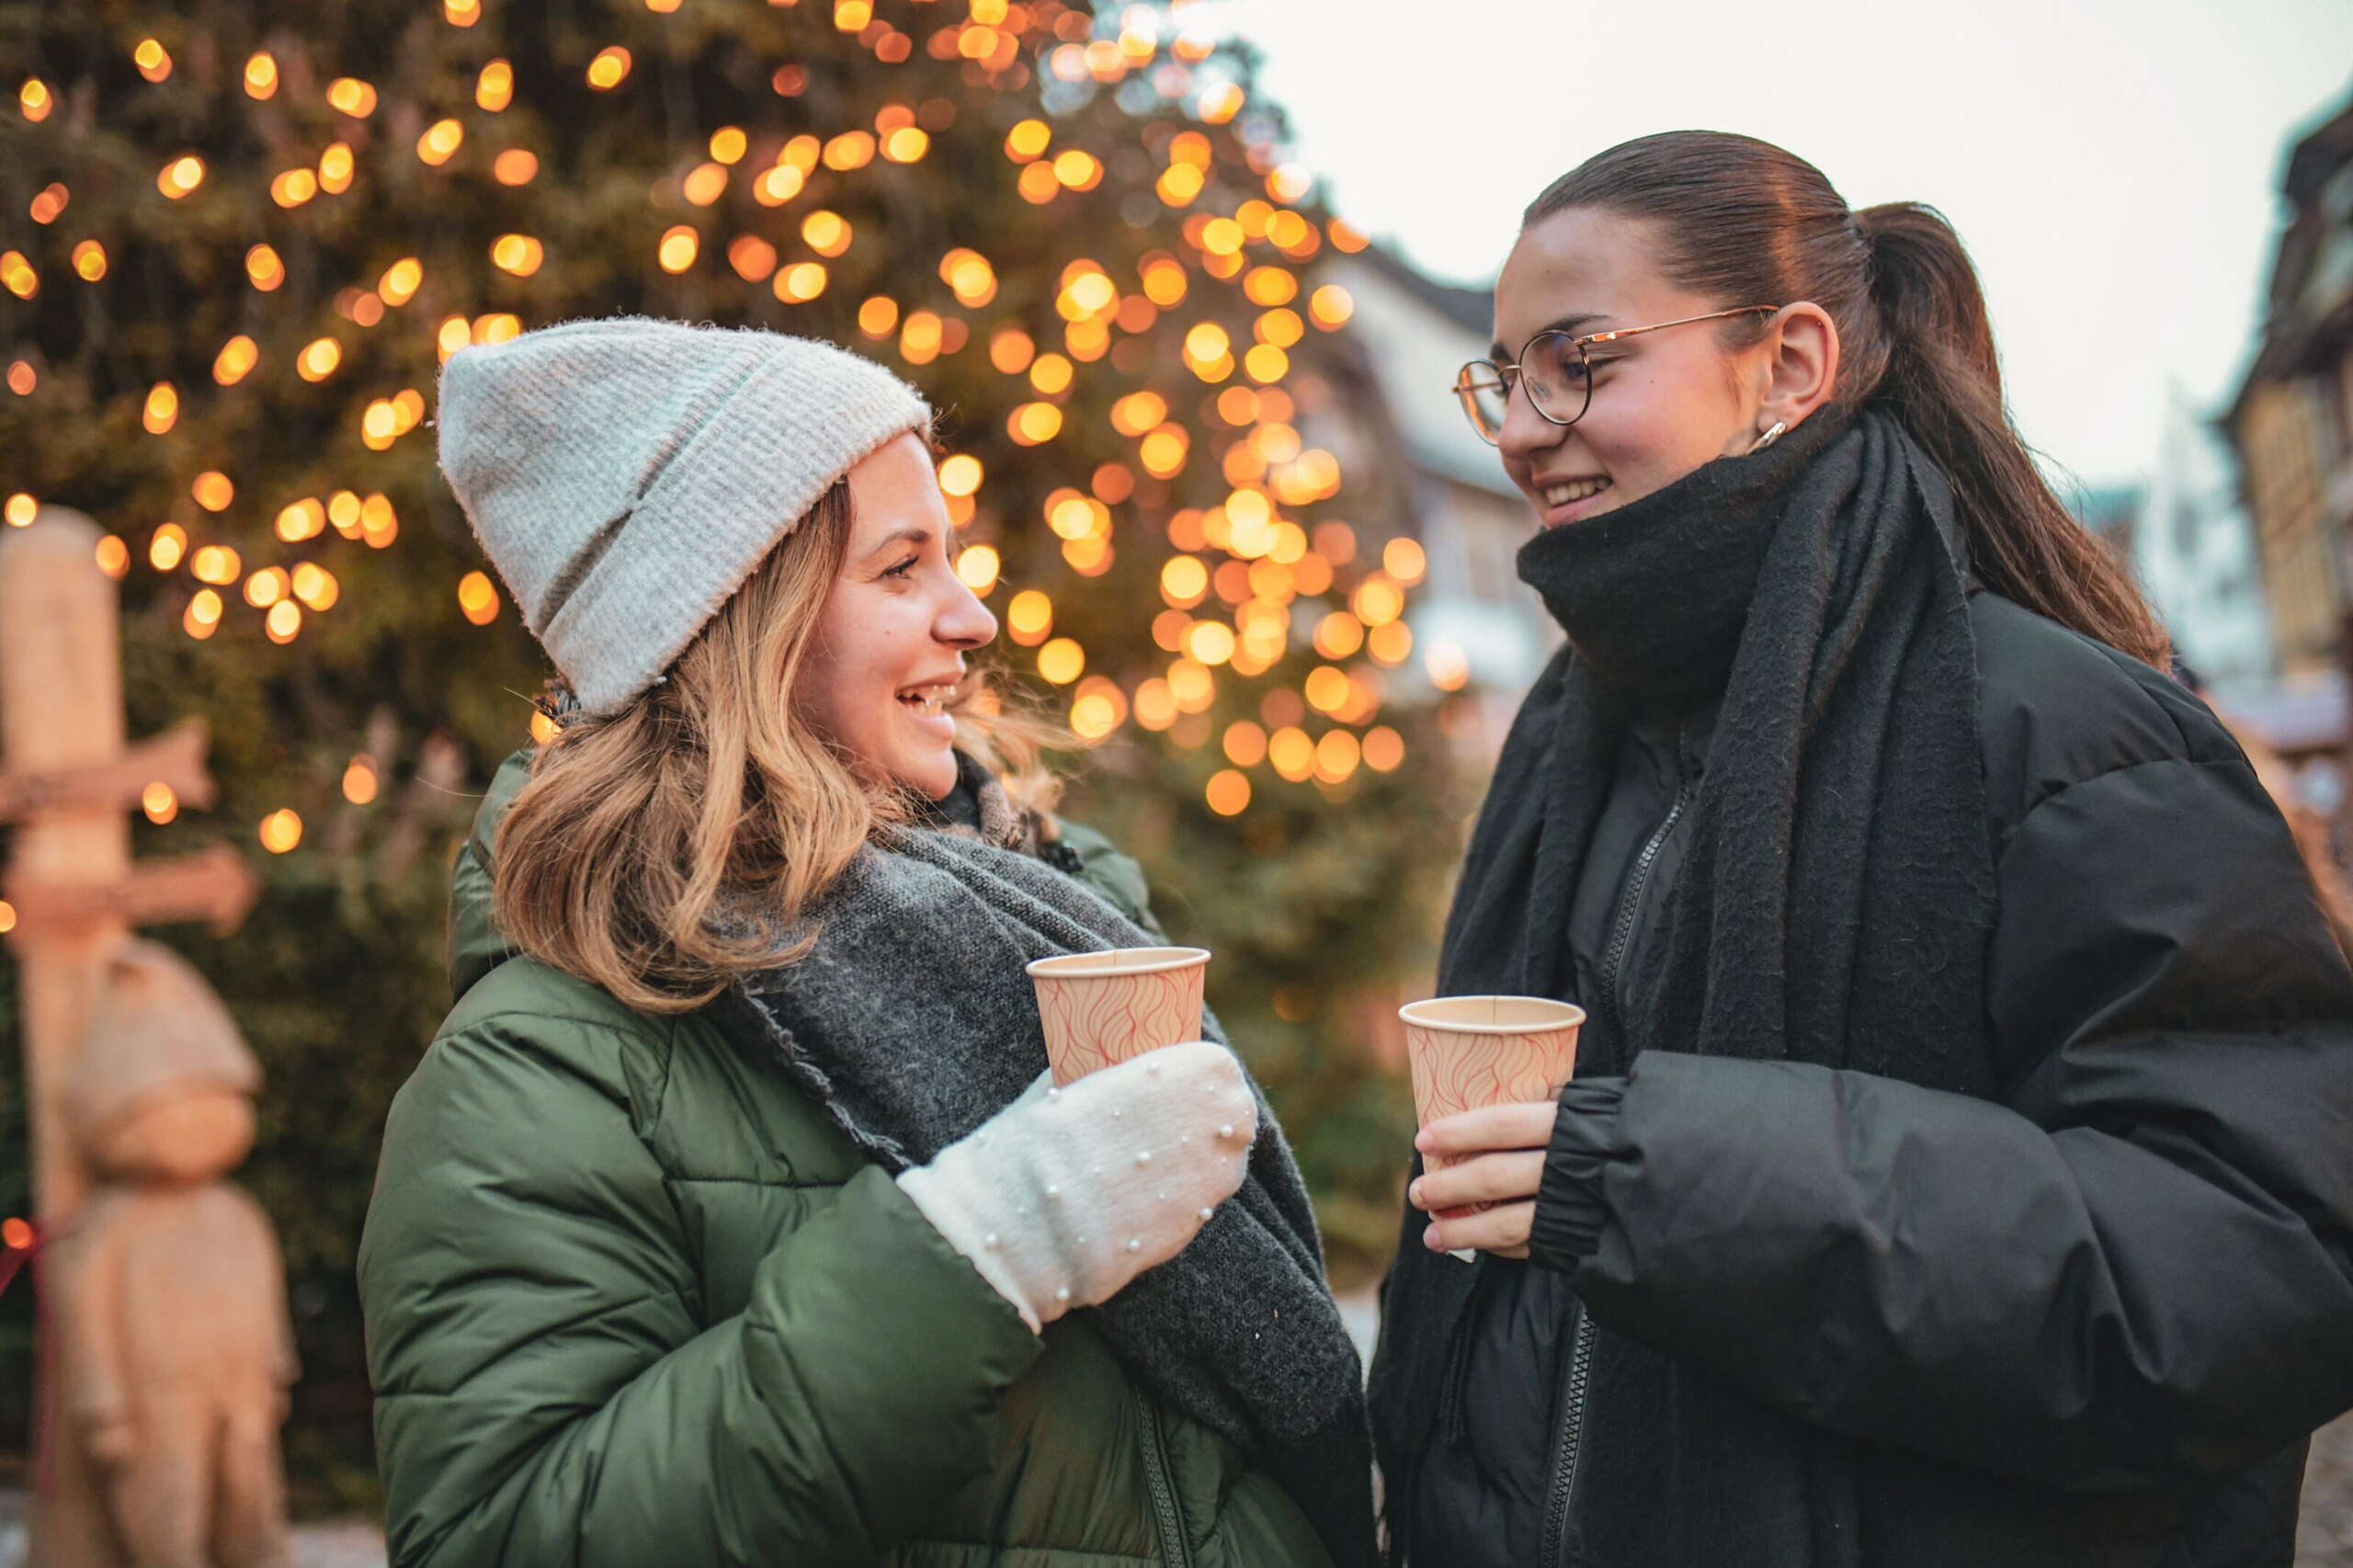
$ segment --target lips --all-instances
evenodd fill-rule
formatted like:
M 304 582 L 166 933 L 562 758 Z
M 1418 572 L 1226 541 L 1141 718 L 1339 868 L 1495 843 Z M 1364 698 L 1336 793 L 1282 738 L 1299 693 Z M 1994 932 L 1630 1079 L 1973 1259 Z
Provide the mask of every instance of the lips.
M 1533 488 L 1540 498 L 1540 526 L 1548 528 L 1572 522 L 1614 506 L 1614 484 L 1607 476 L 1588 475 L 1577 478 L 1537 483 Z

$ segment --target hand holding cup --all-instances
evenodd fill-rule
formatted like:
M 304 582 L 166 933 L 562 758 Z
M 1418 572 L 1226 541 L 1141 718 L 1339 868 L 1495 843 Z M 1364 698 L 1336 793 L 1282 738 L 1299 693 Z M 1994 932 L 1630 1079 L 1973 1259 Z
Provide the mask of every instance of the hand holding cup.
M 1415 1140 L 1426 1167 L 1408 1197 L 1437 1218 L 1424 1238 L 1431 1247 L 1468 1258 L 1475 1249 L 1523 1257 L 1559 1093 L 1573 1074 L 1577 1037 L 1586 1014 L 1572 1004 L 1529 997 L 1473 996 L 1432 999 L 1402 1007 L 1421 1135 Z

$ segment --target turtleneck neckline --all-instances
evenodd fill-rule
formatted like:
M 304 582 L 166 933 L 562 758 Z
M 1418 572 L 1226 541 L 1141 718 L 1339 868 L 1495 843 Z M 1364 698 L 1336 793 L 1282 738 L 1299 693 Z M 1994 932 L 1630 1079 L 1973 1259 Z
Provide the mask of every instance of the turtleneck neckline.
M 1518 575 L 1537 590 L 1605 696 L 1638 707 L 1688 708 L 1722 691 L 1738 648 L 1763 561 L 1779 525 L 1791 480 L 1853 425 L 1851 414 L 1825 407 L 1763 451 L 1713 460 L 1662 489 L 1587 520 L 1548 528 L 1525 542 L 1518 555 Z

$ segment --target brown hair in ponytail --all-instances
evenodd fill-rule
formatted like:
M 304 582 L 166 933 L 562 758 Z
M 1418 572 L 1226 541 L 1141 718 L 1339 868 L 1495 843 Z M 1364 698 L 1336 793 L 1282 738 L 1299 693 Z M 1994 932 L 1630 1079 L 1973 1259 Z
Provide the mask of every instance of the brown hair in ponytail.
M 1721 132 L 1677 131 L 1636 139 L 1602 152 L 1554 182 L 1525 211 L 1524 225 L 1574 207 L 1649 221 L 1660 233 L 1666 276 L 1723 306 L 1813 301 L 1836 323 L 1843 357 L 1836 401 L 1855 407 L 1875 400 L 1893 410 L 1949 479 L 1978 574 L 1993 590 L 2063 625 L 2163 668 L 2169 640 L 2131 577 L 2055 497 L 2008 417 L 1983 290 L 1958 234 L 1932 207 L 1895 202 L 1852 213 L 1824 176 L 1803 159 L 1760 140 Z M 1726 326 L 1733 335 L 1757 331 L 1753 317 Z

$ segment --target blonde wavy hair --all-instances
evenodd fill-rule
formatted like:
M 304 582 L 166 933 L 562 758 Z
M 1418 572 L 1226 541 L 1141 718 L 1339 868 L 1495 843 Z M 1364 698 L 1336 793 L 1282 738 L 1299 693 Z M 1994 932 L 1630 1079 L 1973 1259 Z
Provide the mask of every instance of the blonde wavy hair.
M 564 718 L 496 828 L 493 888 L 495 918 L 507 939 L 538 961 L 592 983 L 639 1012 L 676 1014 L 707 1005 L 741 973 L 794 960 L 809 943 L 786 937 L 805 908 L 838 877 L 881 825 L 911 821 L 921 808 L 904 790 L 859 777 L 847 758 L 799 713 L 790 697 L 813 651 L 819 616 L 847 554 L 853 515 L 847 481 L 835 484 L 725 604 L 653 687 L 610 716 Z M 1045 814 L 1057 786 L 1040 766 L 1040 747 L 1055 738 L 1050 726 L 1006 706 L 978 673 L 961 687 L 954 704 L 960 748 L 998 775 L 1017 804 Z

